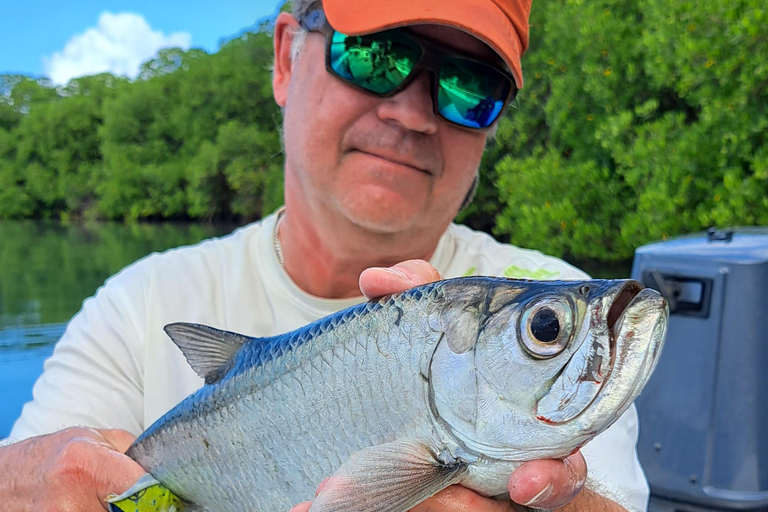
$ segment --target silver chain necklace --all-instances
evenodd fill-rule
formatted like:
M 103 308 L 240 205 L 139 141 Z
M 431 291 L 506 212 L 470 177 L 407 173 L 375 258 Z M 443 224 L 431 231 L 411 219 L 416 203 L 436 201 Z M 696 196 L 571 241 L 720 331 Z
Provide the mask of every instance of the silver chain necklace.
M 281 222 L 284 216 L 285 212 L 285 208 L 283 205 L 278 211 L 276 215 L 276 219 L 272 235 L 273 248 L 275 252 L 278 261 L 281 267 L 284 267 L 284 258 L 281 243 L 278 236 L 279 228 Z

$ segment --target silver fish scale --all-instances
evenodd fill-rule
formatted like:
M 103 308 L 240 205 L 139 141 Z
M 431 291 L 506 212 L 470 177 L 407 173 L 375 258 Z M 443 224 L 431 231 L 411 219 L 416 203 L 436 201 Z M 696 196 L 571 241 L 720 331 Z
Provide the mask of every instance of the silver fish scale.
M 149 429 L 128 453 L 165 485 L 180 496 L 207 509 L 225 512 L 249 510 L 286 512 L 293 504 L 313 498 L 316 486 L 338 468 L 349 455 L 365 447 L 404 438 L 427 440 L 434 438 L 429 418 L 424 415 L 428 409 L 426 383 L 421 376 L 420 362 L 425 352 L 430 352 L 441 336 L 423 324 L 440 308 L 441 286 L 434 286 L 427 300 L 420 294 L 405 294 L 384 302 L 354 309 L 355 313 L 317 323 L 301 335 L 312 339 L 285 338 L 278 344 L 273 337 L 269 350 L 241 350 L 241 360 L 224 380 L 204 388 L 181 403 L 176 415 L 169 415 Z

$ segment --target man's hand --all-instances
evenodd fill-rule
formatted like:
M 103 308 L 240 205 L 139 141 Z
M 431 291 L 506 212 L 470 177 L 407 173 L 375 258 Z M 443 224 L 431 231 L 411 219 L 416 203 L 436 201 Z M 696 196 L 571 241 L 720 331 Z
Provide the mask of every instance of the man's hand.
M 122 493 L 137 481 L 145 472 L 136 462 L 123 454 L 134 440 L 133 434 L 119 430 L 100 430 L 85 428 L 71 428 L 52 434 L 33 438 L 0 448 L 0 501 L 3 510 L 11 512 L 102 512 L 108 509 L 104 499 L 111 493 Z

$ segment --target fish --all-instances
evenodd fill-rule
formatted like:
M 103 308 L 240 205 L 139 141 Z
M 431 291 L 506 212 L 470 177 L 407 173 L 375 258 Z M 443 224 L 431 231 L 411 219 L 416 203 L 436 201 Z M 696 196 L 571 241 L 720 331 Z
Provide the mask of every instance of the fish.
M 511 473 L 526 460 L 567 457 L 611 425 L 629 407 L 649 378 L 662 351 L 669 315 L 666 301 L 658 292 L 632 280 L 537 281 L 487 277 L 465 277 L 438 281 L 348 308 L 289 333 L 261 339 L 192 323 L 169 324 L 164 329 L 206 384 L 152 424 L 126 452 L 150 474 L 111 503 L 117 503 L 156 483 L 179 498 L 169 510 L 285 512 L 299 502 L 314 499 L 311 511 L 404 512 L 451 484 L 460 484 L 488 497 L 504 497 Z M 328 480 L 315 498 L 316 487 L 328 476 Z

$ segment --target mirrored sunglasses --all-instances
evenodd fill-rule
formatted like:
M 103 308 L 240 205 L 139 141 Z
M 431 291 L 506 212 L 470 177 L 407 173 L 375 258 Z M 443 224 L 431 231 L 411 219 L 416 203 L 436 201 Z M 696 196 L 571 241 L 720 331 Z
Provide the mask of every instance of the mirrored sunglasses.
M 486 129 L 496 121 L 517 92 L 512 75 L 497 67 L 466 55 L 439 47 L 434 42 L 402 29 L 393 29 L 360 36 L 349 36 L 332 29 L 328 24 L 322 11 L 313 11 L 299 20 L 305 30 L 323 32 L 326 36 L 326 68 L 335 76 L 354 87 L 381 97 L 393 96 L 404 89 L 425 69 L 431 71 L 433 108 L 436 114 L 450 122 L 467 129 Z

